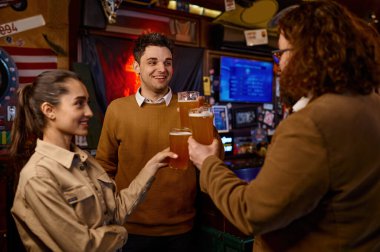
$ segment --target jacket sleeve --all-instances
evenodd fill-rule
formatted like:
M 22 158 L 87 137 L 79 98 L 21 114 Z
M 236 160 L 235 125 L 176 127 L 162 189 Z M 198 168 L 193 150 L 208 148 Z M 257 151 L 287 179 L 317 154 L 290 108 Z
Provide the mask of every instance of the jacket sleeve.
M 129 216 L 132 213 L 139 203 L 143 201 L 147 192 L 151 186 L 155 178 L 154 173 L 149 170 L 143 168 L 136 177 L 135 177 L 127 188 L 123 189 L 118 193 L 116 192 L 115 198 L 117 206 L 116 209 L 116 214 L 115 218 L 119 224 L 124 224 L 126 220 Z
M 76 215 L 74 210 L 63 197 L 57 186 L 56 181 L 46 178 L 38 178 L 36 177 L 29 179 L 25 187 L 25 199 L 26 203 L 34 214 L 25 216 L 35 216 L 32 218 L 24 220 L 27 224 L 34 234 L 38 235 L 40 240 L 53 251 L 114 251 L 125 244 L 127 237 L 127 231 L 123 226 L 115 225 L 106 225 L 95 228 L 91 228 L 87 225 L 81 222 Z
M 248 184 L 236 177 L 233 172 L 228 169 L 221 160 L 214 156 L 208 157 L 203 164 L 200 176 L 201 189 L 210 195 L 215 204 L 228 219 L 243 232 L 250 235 L 260 234 L 284 227 L 294 220 L 306 215 L 314 209 L 328 189 L 329 181 L 327 151 L 325 147 L 323 138 L 314 123 L 307 118 L 294 116 L 290 117 L 279 126 L 268 150 L 265 162 L 257 178 Z
M 117 171 L 118 157 L 118 148 L 119 146 L 116 133 L 117 133 L 116 124 L 117 117 L 115 114 L 114 105 L 113 107 L 111 103 L 108 107 L 105 116 L 100 137 L 99 140 L 96 155 L 96 160 L 100 163 L 103 168 L 108 174 L 110 177 L 114 179 Z

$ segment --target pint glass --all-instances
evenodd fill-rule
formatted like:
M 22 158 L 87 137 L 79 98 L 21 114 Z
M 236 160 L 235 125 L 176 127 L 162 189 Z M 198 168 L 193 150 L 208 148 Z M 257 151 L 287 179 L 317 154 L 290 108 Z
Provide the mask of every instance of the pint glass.
M 199 108 L 191 109 L 189 111 L 189 116 L 190 126 L 192 131 L 192 135 L 196 141 L 202 144 L 207 145 L 211 144 L 213 140 L 214 131 L 213 124 L 213 115 L 212 110 L 210 106 L 204 106 Z
M 171 130 L 169 134 L 170 150 L 178 155 L 179 156 L 175 159 L 170 159 L 169 162 L 169 167 L 175 169 L 179 169 L 183 170 L 187 169 L 189 161 L 188 144 L 187 140 L 192 133 L 191 133 L 190 129 L 186 128 L 180 128 L 182 129 L 175 128 Z
M 189 116 L 188 114 L 190 109 L 199 107 L 199 100 L 198 102 L 199 92 L 197 91 L 186 91 L 182 92 L 178 92 L 178 102 L 180 117 L 181 127 L 184 128 L 188 128 L 190 127 L 189 120 Z

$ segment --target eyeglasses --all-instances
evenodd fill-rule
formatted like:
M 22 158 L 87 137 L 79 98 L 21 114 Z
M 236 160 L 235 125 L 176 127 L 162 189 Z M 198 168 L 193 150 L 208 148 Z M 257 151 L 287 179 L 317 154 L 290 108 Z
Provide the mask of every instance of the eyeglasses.
M 287 48 L 289 49 L 276 50 L 272 51 L 273 61 L 274 59 L 275 64 L 279 64 L 281 57 L 285 52 L 292 50 L 291 48 Z

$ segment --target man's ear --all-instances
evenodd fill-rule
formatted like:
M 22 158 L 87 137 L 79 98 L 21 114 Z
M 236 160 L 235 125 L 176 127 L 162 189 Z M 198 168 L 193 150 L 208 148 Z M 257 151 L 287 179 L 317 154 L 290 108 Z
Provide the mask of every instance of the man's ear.
M 140 66 L 138 62 L 136 61 L 134 61 L 133 65 L 134 71 L 138 74 L 140 74 Z
M 55 114 L 55 110 L 53 105 L 47 102 L 43 102 L 45 103 L 42 103 L 40 108 L 41 108 L 42 113 L 48 118 L 52 120 L 55 120 L 56 115 Z

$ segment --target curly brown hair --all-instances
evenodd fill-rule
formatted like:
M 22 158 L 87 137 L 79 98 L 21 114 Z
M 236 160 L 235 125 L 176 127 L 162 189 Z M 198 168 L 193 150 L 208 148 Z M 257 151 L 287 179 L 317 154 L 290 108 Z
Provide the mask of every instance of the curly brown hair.
M 140 60 L 144 53 L 146 49 L 146 47 L 150 46 L 154 46 L 165 47 L 169 49 L 172 54 L 173 54 L 173 41 L 164 35 L 159 33 L 146 33 L 148 34 L 143 34 L 139 36 L 135 42 L 135 47 L 134 45 L 133 53 L 135 60 L 140 64 Z
M 380 78 L 380 37 L 376 30 L 350 12 L 344 7 L 333 1 L 314 1 L 301 3 L 298 8 L 292 9 L 279 20 L 279 31 L 289 42 L 292 47 L 290 60 L 281 74 L 281 88 L 286 94 L 296 99 L 311 93 L 314 98 L 326 93 L 335 93 L 340 94 L 345 93 L 368 94 L 379 88 Z

